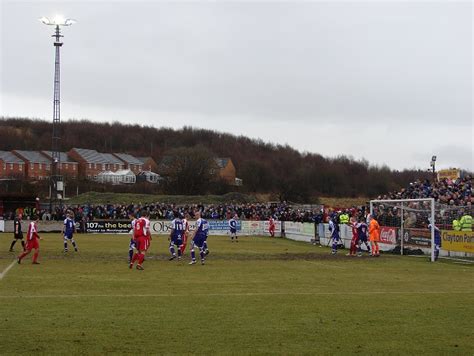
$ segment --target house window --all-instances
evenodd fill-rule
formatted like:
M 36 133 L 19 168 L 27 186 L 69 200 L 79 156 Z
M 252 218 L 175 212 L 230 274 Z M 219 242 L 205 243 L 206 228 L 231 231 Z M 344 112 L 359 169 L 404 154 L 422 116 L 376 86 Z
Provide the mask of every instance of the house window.
M 48 170 L 49 172 L 50 168 L 50 164 L 46 164 L 46 170 Z
M 76 165 L 74 165 L 72 166 L 73 170 L 76 170 Z
M 102 170 L 106 170 L 106 164 L 102 164 Z
M 89 169 L 91 169 L 92 168 L 92 164 L 90 162 L 88 165 Z
M 21 171 L 23 170 L 23 166 L 20 162 L 20 164 L 18 164 L 18 168 L 20 172 Z
M 9 166 L 10 170 L 13 170 L 13 163 L 10 163 Z
M 66 169 L 68 169 L 68 165 L 66 162 L 64 165 L 65 170 Z

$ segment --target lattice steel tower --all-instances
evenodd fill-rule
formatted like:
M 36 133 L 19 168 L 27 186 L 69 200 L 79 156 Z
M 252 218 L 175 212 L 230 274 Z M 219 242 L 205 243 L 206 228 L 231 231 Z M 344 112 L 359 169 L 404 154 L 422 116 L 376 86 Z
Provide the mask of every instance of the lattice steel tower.
M 41 17 L 40 21 L 44 24 L 55 27 L 55 33 L 51 36 L 55 38 L 54 46 L 55 48 L 55 60 L 54 83 L 53 114 L 53 125 L 52 138 L 51 155 L 52 159 L 51 163 L 50 178 L 51 193 L 50 204 L 50 210 L 52 210 L 52 204 L 53 200 L 62 200 L 64 187 L 61 173 L 60 144 L 61 137 L 60 124 L 60 49 L 63 44 L 61 41 L 62 36 L 61 33 L 61 26 L 69 26 L 76 22 L 75 20 L 67 19 L 57 16 L 52 21 L 45 17 Z

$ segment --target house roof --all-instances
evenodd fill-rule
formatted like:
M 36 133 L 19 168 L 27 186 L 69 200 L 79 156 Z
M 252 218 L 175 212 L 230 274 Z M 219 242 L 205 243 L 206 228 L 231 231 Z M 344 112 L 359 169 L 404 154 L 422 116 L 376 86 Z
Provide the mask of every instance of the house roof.
M 154 161 L 152 157 L 148 156 L 146 157 L 135 157 L 139 160 L 144 164 L 147 160 L 151 160 Z
M 139 159 L 131 155 L 123 153 L 114 153 L 114 155 L 123 161 L 128 164 L 141 165 L 144 163 Z
M 123 162 L 112 154 L 108 153 L 102 153 L 101 155 L 103 156 L 106 161 L 105 163 L 112 164 L 118 164 L 123 165 Z
M 6 163 L 24 163 L 24 161 L 12 153 L 7 151 L 0 151 L 0 160 L 1 160 Z
M 123 164 L 123 162 L 113 155 L 109 153 L 100 153 L 95 150 L 86 149 L 78 148 L 72 148 L 88 163 L 111 164 Z
M 78 163 L 69 158 L 69 156 L 64 152 L 60 152 L 60 161 L 61 163 L 65 163 L 78 164 Z M 48 157 L 50 160 L 52 157 L 52 151 L 41 151 L 41 153 L 42 153 Z
M 73 148 L 73 150 L 77 152 L 87 163 L 108 163 L 103 156 L 103 155 L 95 150 L 86 149 L 78 148 Z
M 230 159 L 231 158 L 215 158 L 215 161 L 219 168 L 225 168 L 227 165 Z
M 29 162 L 36 163 L 40 163 L 51 164 L 51 160 L 49 159 L 38 151 L 31 151 L 15 150 L 14 152 L 21 156 L 25 160 Z
M 135 175 L 131 170 L 127 169 L 123 170 L 119 170 L 115 172 L 109 171 L 104 171 L 99 173 L 98 176 L 116 176 L 131 175 Z
M 138 176 L 158 176 L 160 178 L 162 177 L 158 174 L 154 172 L 150 171 L 142 171 L 138 173 Z

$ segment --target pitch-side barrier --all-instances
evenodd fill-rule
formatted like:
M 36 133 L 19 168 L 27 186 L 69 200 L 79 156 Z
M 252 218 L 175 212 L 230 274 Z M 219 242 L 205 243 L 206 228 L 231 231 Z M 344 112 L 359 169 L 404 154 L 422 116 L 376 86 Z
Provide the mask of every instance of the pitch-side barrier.
M 330 237 L 329 225 L 325 223 L 318 224 L 308 223 L 275 221 L 275 236 L 280 237 L 282 236 L 291 240 L 307 242 L 318 242 L 324 246 L 328 245 Z M 421 249 L 425 254 L 429 253 L 430 238 L 424 229 L 404 229 L 404 237 L 400 236 L 400 229 L 392 227 L 381 227 L 380 250 L 389 251 L 400 245 L 400 239 L 404 238 L 404 246 Z M 462 257 L 474 255 L 474 233 L 457 231 L 441 230 L 442 248 L 439 256 Z M 131 229 L 130 221 L 104 220 L 87 222 L 82 226 L 77 226 L 78 230 L 88 233 L 108 233 L 112 234 L 129 233 Z M 269 236 L 269 221 L 255 221 L 239 220 L 237 224 L 237 235 L 242 236 Z M 209 235 L 229 235 L 229 229 L 227 220 L 209 220 Z M 152 235 L 168 235 L 171 229 L 169 220 L 152 220 L 150 224 Z M 39 232 L 61 232 L 63 227 L 62 222 L 50 221 L 40 221 L 38 225 Z M 352 229 L 347 225 L 340 225 L 340 234 L 342 242 L 345 248 L 349 248 L 352 237 Z M 13 221 L 0 220 L 0 232 L 13 232 Z M 27 231 L 29 221 L 22 221 L 23 231 Z M 190 221 L 190 231 L 196 230 L 195 221 Z

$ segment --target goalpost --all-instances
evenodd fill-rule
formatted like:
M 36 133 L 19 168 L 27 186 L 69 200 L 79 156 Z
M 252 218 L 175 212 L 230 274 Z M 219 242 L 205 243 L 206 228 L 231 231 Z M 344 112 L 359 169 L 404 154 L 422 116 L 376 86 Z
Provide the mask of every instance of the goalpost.
M 418 251 L 429 252 L 431 262 L 435 262 L 435 227 L 437 223 L 435 212 L 435 202 L 433 198 L 425 198 L 423 199 L 372 200 L 370 202 L 370 213 L 376 217 L 378 222 L 382 229 L 381 240 L 381 244 L 392 245 L 394 251 L 399 249 L 401 255 L 407 254 L 411 254 L 411 251 Z
M 442 204 L 435 202 L 433 198 L 418 199 L 370 200 L 370 213 L 375 215 L 381 227 L 381 243 L 384 249 L 393 251 L 402 254 L 419 254 L 420 250 L 425 253 L 430 253 L 430 261 L 435 261 L 435 233 L 440 235 L 441 248 L 439 252 L 440 257 L 452 259 L 467 263 L 474 263 L 474 235 L 472 231 L 460 231 L 453 230 L 453 221 L 461 220 L 462 216 L 468 215 L 473 216 L 474 210 L 473 206 L 458 206 L 451 204 Z

